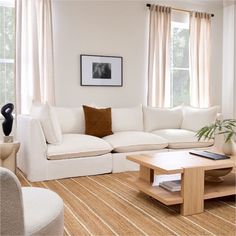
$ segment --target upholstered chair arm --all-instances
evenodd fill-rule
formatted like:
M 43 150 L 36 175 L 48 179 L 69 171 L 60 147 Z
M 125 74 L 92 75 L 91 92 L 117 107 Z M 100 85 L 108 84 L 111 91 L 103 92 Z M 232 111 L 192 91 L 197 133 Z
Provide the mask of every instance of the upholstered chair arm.
M 0 167 L 0 223 L 0 235 L 4 236 L 11 235 L 24 235 L 25 232 L 24 227 L 24 219 L 23 204 L 22 197 L 21 186 L 16 176 L 9 170 L 5 168 Z

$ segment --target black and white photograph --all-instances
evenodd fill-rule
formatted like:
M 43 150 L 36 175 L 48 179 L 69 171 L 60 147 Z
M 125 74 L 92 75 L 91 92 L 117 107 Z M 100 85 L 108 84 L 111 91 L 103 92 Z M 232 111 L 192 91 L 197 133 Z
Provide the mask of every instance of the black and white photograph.
M 92 68 L 93 78 L 96 79 L 111 79 L 111 63 L 101 63 L 93 62 Z
M 91 55 L 81 54 L 80 57 L 80 76 L 81 74 L 80 82 L 81 86 L 111 86 L 122 87 L 123 85 L 123 58 L 119 56 L 109 56 Z

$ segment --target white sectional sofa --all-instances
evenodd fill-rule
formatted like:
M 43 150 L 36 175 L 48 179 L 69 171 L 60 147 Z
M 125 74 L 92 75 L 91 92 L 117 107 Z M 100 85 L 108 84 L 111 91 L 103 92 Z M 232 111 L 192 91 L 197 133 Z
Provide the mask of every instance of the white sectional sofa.
M 217 114 L 217 107 L 205 109 L 199 109 L 181 106 L 170 109 L 152 108 L 139 106 L 130 108 L 112 108 L 112 128 L 113 134 L 102 138 L 99 138 L 85 134 L 85 122 L 83 108 L 69 108 L 51 107 L 47 105 L 46 113 L 43 120 L 34 114 L 28 115 L 19 115 L 17 119 L 17 139 L 20 141 L 21 145 L 17 160 L 18 166 L 26 175 L 30 181 L 38 181 L 88 175 L 93 175 L 114 172 L 118 172 L 138 170 L 138 165 L 126 160 L 126 156 L 132 153 L 145 153 L 164 152 L 189 148 L 205 148 L 213 145 L 213 141 L 198 141 L 194 134 L 198 129 L 215 121 Z M 60 138 L 59 142 L 54 141 L 53 131 Z M 52 122 L 48 126 L 48 122 Z

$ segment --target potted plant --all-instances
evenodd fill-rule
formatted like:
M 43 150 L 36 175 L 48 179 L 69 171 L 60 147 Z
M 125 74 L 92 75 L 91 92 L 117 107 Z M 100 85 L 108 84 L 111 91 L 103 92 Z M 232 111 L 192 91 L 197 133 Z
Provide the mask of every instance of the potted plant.
M 236 137 L 236 119 L 226 119 L 222 120 L 216 120 L 216 122 L 208 126 L 205 126 L 199 130 L 196 134 L 198 141 L 203 138 L 206 139 L 214 139 L 215 135 L 224 135 L 224 145 L 222 146 L 222 150 L 226 155 L 230 155 L 233 153 L 234 149 L 234 144 L 235 146 L 234 139 L 235 135 Z

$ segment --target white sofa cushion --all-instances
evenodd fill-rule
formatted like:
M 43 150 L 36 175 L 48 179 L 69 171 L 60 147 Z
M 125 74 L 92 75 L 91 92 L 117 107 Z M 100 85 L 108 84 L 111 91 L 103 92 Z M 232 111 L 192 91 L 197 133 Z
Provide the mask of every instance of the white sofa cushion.
M 47 154 L 47 158 L 51 160 L 62 159 L 85 157 L 101 155 L 108 153 L 112 150 L 112 147 L 106 142 L 102 139 L 93 136 L 82 134 L 64 134 L 62 137 L 62 144 L 60 145 L 53 145 L 49 144 L 48 147 Z
M 169 108 L 157 108 L 145 107 L 143 108 L 144 114 L 144 130 L 148 132 L 155 130 L 171 128 L 169 129 L 177 129 L 181 127 L 183 116 L 182 106 L 177 106 L 179 107 Z
M 197 131 L 203 127 L 211 124 L 216 121 L 218 107 L 216 106 L 208 108 L 197 108 L 189 107 L 185 106 L 183 112 L 183 120 L 181 128 L 184 129 L 193 131 Z
M 140 106 L 128 108 L 112 108 L 112 130 L 113 132 L 128 131 L 143 131 L 143 116 L 142 107 L 140 104 Z
M 59 122 L 61 126 L 62 132 L 63 134 L 70 133 L 77 133 L 84 134 L 85 132 L 85 122 L 84 113 L 82 108 L 69 108 L 55 107 L 55 110 L 57 114 Z
M 179 129 L 165 129 L 161 130 L 158 130 L 151 132 L 167 140 L 168 142 L 168 147 L 171 148 L 175 149 L 182 148 L 194 148 L 207 147 L 213 145 L 213 140 L 206 141 L 202 140 L 198 142 L 198 140 L 195 135 L 195 132 L 187 130 Z
M 52 107 L 47 103 L 45 104 L 34 104 L 31 109 L 31 116 L 39 120 L 40 120 L 41 125 L 45 136 L 46 141 L 51 144 L 60 144 L 62 141 L 62 133 L 60 124 L 56 113 L 54 107 Z
M 103 139 L 109 143 L 113 147 L 113 151 L 116 152 L 127 152 L 140 151 L 160 149 L 167 147 L 168 145 L 167 141 L 163 138 L 157 136 L 157 135 L 149 133 L 138 131 L 126 131 L 122 132 L 117 132 L 111 135 L 104 137 Z

